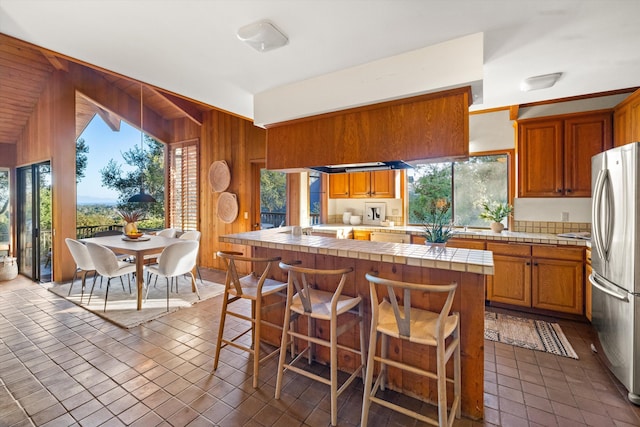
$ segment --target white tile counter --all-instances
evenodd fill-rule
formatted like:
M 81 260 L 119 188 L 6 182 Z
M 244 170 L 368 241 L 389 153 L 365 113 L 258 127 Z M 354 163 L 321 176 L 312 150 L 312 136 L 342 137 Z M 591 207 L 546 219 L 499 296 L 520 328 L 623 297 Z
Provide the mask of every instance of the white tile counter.
M 413 266 L 474 273 L 488 275 L 493 274 L 493 255 L 491 251 L 476 250 L 455 248 L 443 248 L 421 245 L 367 241 L 363 240 L 340 239 L 317 236 L 293 236 L 290 231 L 291 227 L 280 227 L 282 228 L 238 233 L 219 237 L 219 242 L 251 246 L 294 251 L 356 259 L 386 262 Z

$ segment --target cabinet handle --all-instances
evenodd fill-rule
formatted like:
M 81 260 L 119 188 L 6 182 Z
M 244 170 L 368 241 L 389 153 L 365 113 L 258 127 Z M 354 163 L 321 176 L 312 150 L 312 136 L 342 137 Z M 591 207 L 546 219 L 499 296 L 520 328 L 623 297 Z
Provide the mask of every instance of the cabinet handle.
M 538 266 L 538 263 L 536 262 L 535 261 L 533 265 L 535 266 Z
M 566 191 L 567 193 L 571 193 L 573 191 L 571 189 L 567 189 Z
M 557 193 L 561 193 L 562 191 L 563 190 L 559 188 L 557 189 L 556 190 Z
M 530 266 L 532 264 L 530 262 L 526 262 L 526 266 Z

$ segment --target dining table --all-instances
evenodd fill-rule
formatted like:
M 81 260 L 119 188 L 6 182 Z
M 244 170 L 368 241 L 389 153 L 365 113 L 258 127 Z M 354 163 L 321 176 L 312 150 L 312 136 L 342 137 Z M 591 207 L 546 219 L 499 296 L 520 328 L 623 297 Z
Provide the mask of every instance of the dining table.
M 144 281 L 143 275 L 144 269 L 145 255 L 151 255 L 161 253 L 164 248 L 181 240 L 177 238 L 171 238 L 160 236 L 146 234 L 136 239 L 129 238 L 123 235 L 115 235 L 87 238 L 80 240 L 83 242 L 93 242 L 104 246 L 110 249 L 117 254 L 123 254 L 135 256 L 137 295 L 137 310 L 141 310 L 142 306 L 142 301 Z M 194 285 L 192 284 L 192 292 L 196 292 Z

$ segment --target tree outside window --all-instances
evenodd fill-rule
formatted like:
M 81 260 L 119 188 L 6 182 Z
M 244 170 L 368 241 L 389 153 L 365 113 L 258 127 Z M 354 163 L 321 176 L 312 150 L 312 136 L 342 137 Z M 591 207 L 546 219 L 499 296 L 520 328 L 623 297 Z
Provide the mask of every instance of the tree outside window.
M 487 222 L 479 217 L 482 202 L 498 202 L 509 203 L 509 183 L 508 154 L 499 154 L 470 156 L 468 160 L 461 162 L 431 163 L 419 164 L 412 170 L 408 170 L 409 224 L 421 224 L 423 215 L 435 201 L 442 199 L 451 200 L 453 220 L 457 226 L 488 227 Z

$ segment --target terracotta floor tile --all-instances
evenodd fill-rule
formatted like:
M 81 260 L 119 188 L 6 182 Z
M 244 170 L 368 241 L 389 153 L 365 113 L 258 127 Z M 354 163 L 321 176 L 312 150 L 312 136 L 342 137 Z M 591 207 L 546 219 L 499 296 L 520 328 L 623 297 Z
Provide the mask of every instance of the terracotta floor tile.
M 14 425 L 80 425 L 133 426 L 170 425 L 251 427 L 278 426 L 326 426 L 329 421 L 329 387 L 289 372 L 284 375 L 283 391 L 280 400 L 274 400 L 277 361 L 273 359 L 261 366 L 259 389 L 253 389 L 251 359 L 247 353 L 231 348 L 223 350 L 218 371 L 212 372 L 221 298 L 209 300 L 130 329 L 122 329 L 52 294 L 40 286 L 26 280 L 10 289 L 0 287 L 0 400 L 0 420 L 12 419 Z M 454 427 L 529 426 L 640 426 L 640 409 L 627 402 L 624 389 L 603 366 L 590 347 L 594 334 L 587 323 L 558 320 L 581 359 L 576 360 L 493 342 L 485 341 L 484 386 L 485 419 L 479 422 L 463 418 L 454 422 Z M 362 383 L 357 381 L 338 398 L 339 425 L 348 427 L 360 425 Z M 370 416 L 377 426 L 412 426 L 423 425 L 379 405 L 372 405 Z M 435 415 L 435 407 L 395 392 L 395 401 Z M 228 334 L 243 330 L 243 322 L 228 320 Z M 312 370 L 326 376 L 327 367 L 314 364 Z M 11 403 L 12 391 L 26 410 Z M 219 272 L 203 270 L 205 275 L 219 276 Z M 37 310 L 33 305 L 29 301 L 39 301 Z M 8 385 L 3 394 L 2 380 Z M 249 314 L 249 304 L 242 309 Z M 240 340 L 248 343 L 248 335 Z

